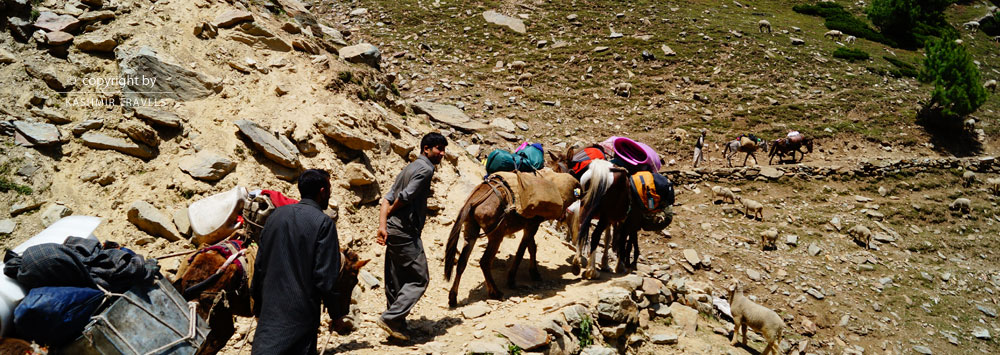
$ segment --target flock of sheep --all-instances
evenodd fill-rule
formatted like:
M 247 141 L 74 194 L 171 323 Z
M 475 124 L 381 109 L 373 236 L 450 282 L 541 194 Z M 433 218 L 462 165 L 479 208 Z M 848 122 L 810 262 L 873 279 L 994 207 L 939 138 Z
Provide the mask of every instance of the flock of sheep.
M 764 306 L 755 303 L 743 295 L 743 288 L 739 281 L 735 281 L 728 289 L 728 300 L 730 304 L 730 311 L 735 327 L 732 336 L 731 345 L 737 344 L 740 333 L 742 333 L 742 343 L 746 344 L 748 327 L 760 333 L 767 344 L 761 354 L 767 354 L 774 350 L 780 341 L 785 324 L 781 317 L 774 311 Z M 763 220 L 763 205 L 759 202 L 738 196 L 732 189 L 722 186 L 712 186 L 713 194 L 722 202 L 735 204 L 737 200 L 744 205 L 746 215 Z M 856 243 L 863 245 L 866 249 L 870 249 L 873 232 L 865 225 L 858 223 L 845 232 Z M 766 251 L 768 247 L 776 248 L 776 243 L 779 234 L 777 228 L 771 228 L 761 234 L 761 248 Z M 952 210 L 959 210 L 963 215 L 971 213 L 971 201 L 967 198 L 958 198 L 948 206 Z M 989 191 L 995 195 L 1000 195 L 1000 178 L 988 178 L 986 181 Z M 966 188 L 977 182 L 976 175 L 973 171 L 966 171 L 962 177 L 962 183 Z

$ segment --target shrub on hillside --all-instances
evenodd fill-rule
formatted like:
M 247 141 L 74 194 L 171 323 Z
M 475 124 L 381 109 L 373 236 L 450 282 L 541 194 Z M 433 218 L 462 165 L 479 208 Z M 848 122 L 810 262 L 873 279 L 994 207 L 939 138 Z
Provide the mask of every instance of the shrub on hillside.
M 873 0 L 865 10 L 869 20 L 880 29 L 881 33 L 895 41 L 905 48 L 916 49 L 921 43 L 925 43 L 931 36 L 938 37 L 955 34 L 955 30 L 944 19 L 943 11 L 954 0 Z
M 828 29 L 837 30 L 849 35 L 853 35 L 859 38 L 863 38 L 895 47 L 896 43 L 890 39 L 874 30 L 864 21 L 854 16 L 848 12 L 839 4 L 831 2 L 821 2 L 813 5 L 799 5 L 793 6 L 793 10 L 799 13 L 822 17 L 825 19 L 825 25 Z
M 916 67 L 910 64 L 895 58 L 888 56 L 883 56 L 884 59 L 896 67 L 889 70 L 890 75 L 897 77 L 907 77 L 916 78 L 919 73 Z
M 835 50 L 833 54 L 833 57 L 847 60 L 852 61 L 865 60 L 869 59 L 869 55 L 865 52 L 857 49 L 849 49 L 844 47 L 840 47 Z
M 920 80 L 934 85 L 930 100 L 925 108 L 933 112 L 939 112 L 948 117 L 963 117 L 976 111 L 986 100 L 987 94 L 980 82 L 981 77 L 978 69 L 971 57 L 962 45 L 955 43 L 954 38 L 947 37 L 929 41 L 926 47 L 926 56 L 923 67 L 919 74 Z

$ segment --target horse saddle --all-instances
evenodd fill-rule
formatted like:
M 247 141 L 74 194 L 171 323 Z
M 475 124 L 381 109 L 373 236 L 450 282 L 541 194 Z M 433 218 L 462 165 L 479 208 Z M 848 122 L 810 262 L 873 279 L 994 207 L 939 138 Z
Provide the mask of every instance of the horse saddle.
M 800 134 L 796 134 L 794 135 L 788 136 L 788 141 L 791 143 L 801 143 L 804 139 L 805 138 L 804 135 Z

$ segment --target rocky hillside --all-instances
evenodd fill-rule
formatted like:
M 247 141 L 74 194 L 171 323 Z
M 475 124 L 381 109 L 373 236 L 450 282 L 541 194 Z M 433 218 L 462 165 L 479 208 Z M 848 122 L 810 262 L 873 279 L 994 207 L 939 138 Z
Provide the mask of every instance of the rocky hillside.
M 786 324 L 781 353 L 994 353 L 1000 350 L 996 291 L 1000 288 L 997 199 L 984 182 L 997 176 L 998 99 L 993 95 L 976 114 L 982 155 L 956 160 L 946 138 L 920 127 L 914 115 L 931 88 L 912 79 L 887 76 L 891 57 L 917 66 L 923 55 L 863 40 L 851 45 L 824 38 L 823 20 L 791 11 L 792 2 L 517 1 L 468 3 L 441 1 L 358 1 L 0 0 L 0 229 L 3 246 L 15 246 L 66 214 L 94 215 L 105 221 L 95 233 L 152 257 L 192 249 L 185 208 L 194 201 L 238 186 L 273 189 L 298 198 L 292 181 L 303 168 L 331 170 L 341 243 L 357 246 L 372 261 L 356 296 L 362 312 L 360 330 L 346 337 L 320 333 L 327 351 L 362 353 L 544 352 L 549 353 L 755 353 L 764 347 L 756 335 L 747 348 L 728 345 L 733 323 L 714 304 L 734 278 L 743 281 L 751 298 L 777 311 Z M 501 300 L 487 300 L 476 251 L 464 276 L 457 308 L 447 308 L 448 283 L 441 279 L 444 240 L 459 207 L 485 171 L 477 162 L 495 147 L 509 149 L 522 140 L 538 141 L 556 152 L 612 135 L 626 135 L 648 143 L 664 155 L 668 176 L 679 184 L 674 224 L 666 231 L 643 233 L 641 267 L 632 276 L 604 272 L 599 280 L 583 281 L 569 271 L 570 250 L 557 227 L 546 225 L 538 237 L 542 282 L 522 281 Z M 373 321 L 383 309 L 381 248 L 372 243 L 377 213 L 375 202 L 415 151 L 418 138 L 428 131 L 442 131 L 452 143 L 433 183 L 432 217 L 424 234 L 433 283 L 410 318 L 419 335 L 410 343 L 389 343 Z M 800 164 L 729 169 L 721 156 L 721 143 L 747 131 L 774 139 L 793 129 L 821 138 L 815 151 Z M 1000 76 L 995 42 L 982 32 L 962 32 L 986 80 Z M 740 205 L 722 204 L 710 191 L 717 184 L 765 204 L 763 221 L 746 218 Z M 708 127 L 708 163 L 696 170 L 687 168 L 694 132 Z M 252 346 L 253 320 L 242 319 L 226 353 L 237 354 Z M 986 4 L 953 5 L 947 18 L 956 25 L 989 12 Z M 507 240 L 493 269 L 501 286 L 517 241 Z M 871 60 L 850 63 L 830 56 L 841 45 L 868 51 Z M 858 245 L 846 233 L 857 224 L 874 231 L 871 249 Z M 960 197 L 972 199 L 971 214 L 949 211 L 948 204 Z M 777 236 L 774 248 L 761 249 L 761 234 Z M 841 2 L 850 12 L 861 16 L 861 4 Z M 757 23 L 766 18 L 773 32 L 759 33 Z M 178 259 L 165 259 L 165 272 L 175 272 Z M 975 181 L 963 186 L 963 172 L 976 171 Z

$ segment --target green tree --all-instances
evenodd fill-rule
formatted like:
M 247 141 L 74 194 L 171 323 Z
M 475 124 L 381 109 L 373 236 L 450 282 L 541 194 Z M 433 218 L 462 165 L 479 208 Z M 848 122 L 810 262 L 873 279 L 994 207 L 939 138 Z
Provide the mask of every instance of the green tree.
M 923 67 L 919 75 L 920 80 L 934 85 L 930 101 L 927 106 L 934 111 L 939 111 L 947 116 L 958 117 L 965 116 L 977 110 L 986 100 L 987 94 L 980 82 L 980 74 L 971 57 L 962 45 L 955 42 L 954 38 L 947 37 L 928 41 L 926 48 L 926 56 Z
M 929 36 L 942 36 L 956 33 L 952 27 L 945 21 L 944 11 L 954 0 L 873 0 L 865 10 L 868 18 L 883 34 L 898 41 L 903 48 L 917 48 L 919 44 L 927 41 Z

